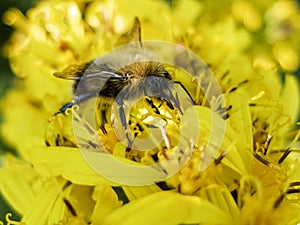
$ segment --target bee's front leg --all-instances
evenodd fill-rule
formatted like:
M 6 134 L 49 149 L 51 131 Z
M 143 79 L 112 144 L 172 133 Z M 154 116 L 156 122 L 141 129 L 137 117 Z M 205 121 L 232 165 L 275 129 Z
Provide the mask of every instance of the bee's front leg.
M 122 125 L 125 131 L 125 135 L 128 141 L 127 151 L 128 149 L 129 151 L 132 147 L 132 140 L 130 138 L 128 130 L 127 122 L 125 114 L 124 105 L 124 103 L 122 99 L 119 99 L 116 101 L 119 108 L 119 114 L 121 122 Z
M 67 103 L 62 106 L 59 110 L 59 112 L 58 110 L 55 114 L 54 112 L 54 116 L 58 115 L 59 114 L 66 114 L 66 112 L 67 110 L 72 108 L 73 107 L 75 103 L 74 100 L 72 101 Z
M 66 114 L 66 112 L 69 108 L 70 109 L 76 105 L 86 101 L 91 98 L 97 96 L 97 92 L 95 91 L 91 91 L 83 94 L 80 94 L 74 97 L 73 100 L 63 105 L 59 110 L 59 111 L 54 114 L 54 116 L 58 114 Z

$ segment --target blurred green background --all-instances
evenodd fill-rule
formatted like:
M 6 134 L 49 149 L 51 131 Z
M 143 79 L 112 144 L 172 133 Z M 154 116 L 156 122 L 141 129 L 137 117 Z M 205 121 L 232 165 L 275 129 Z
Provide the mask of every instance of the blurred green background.
M 13 75 L 10 69 L 8 61 L 5 58 L 2 53 L 2 48 L 5 43 L 13 30 L 12 28 L 5 25 L 2 21 L 2 17 L 5 10 L 11 7 L 15 7 L 19 8 L 22 12 L 26 12 L 26 11 L 33 3 L 33 1 L 27 0 L 0 0 L 0 14 L 1 18 L 0 27 L 0 46 L 1 50 L 0 59 L 0 101 L 7 90 L 12 84 L 12 79 Z M 2 197 L 0 192 L 0 221 L 5 221 L 5 217 L 6 213 L 10 212 L 14 213 L 13 214 L 12 218 L 18 220 L 20 216 L 12 210 L 6 203 Z M 4 151 L 13 151 L 4 141 L 1 137 L 1 132 L 0 135 L 0 166 L 1 164 L 1 156 Z M 0 113 L 0 126 L 2 122 L 2 117 Z

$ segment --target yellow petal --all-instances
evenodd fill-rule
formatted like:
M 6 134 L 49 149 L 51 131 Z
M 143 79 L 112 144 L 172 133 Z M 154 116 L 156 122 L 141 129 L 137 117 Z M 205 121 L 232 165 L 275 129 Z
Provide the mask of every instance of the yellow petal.
M 62 175 L 66 179 L 71 181 L 72 183 L 86 185 L 96 185 L 101 184 L 112 185 L 116 185 L 116 184 L 103 178 L 90 167 L 87 163 L 82 156 L 78 148 L 62 147 L 46 147 L 36 146 L 31 149 L 30 154 L 30 159 L 36 170 L 40 174 L 47 177 L 52 176 Z
M 59 222 L 62 221 L 66 214 L 66 205 L 63 200 L 63 195 L 59 196 L 54 200 L 53 205 L 48 217 L 47 222 L 49 224 L 54 224 Z
M 193 144 L 202 145 L 203 140 L 207 141 L 206 146 L 205 158 L 200 165 L 200 170 L 202 171 L 214 161 L 218 153 L 222 151 L 229 151 L 229 152 L 224 159 L 224 164 L 230 167 L 238 173 L 245 174 L 249 172 L 249 165 L 251 157 L 249 144 L 247 142 L 249 138 L 251 140 L 252 131 L 249 128 L 249 121 L 250 117 L 248 109 L 247 107 L 245 111 L 241 111 L 242 115 L 238 114 L 237 113 L 239 120 L 245 112 L 245 123 L 240 123 L 244 125 L 239 125 L 241 130 L 245 127 L 247 133 L 242 138 L 243 141 L 240 141 L 237 134 L 228 122 L 227 123 L 216 113 L 206 107 L 198 106 L 188 108 L 183 117 L 183 136 L 189 139 Z M 197 122 L 190 118 L 198 118 Z
M 135 199 L 140 198 L 144 196 L 150 195 L 150 194 L 161 191 L 161 189 L 156 185 L 149 185 L 145 186 L 123 186 L 123 189 L 126 194 L 127 198 L 128 196 L 129 201 L 131 201 Z
M 14 147 L 16 147 L 16 149 L 24 159 L 27 159 L 27 154 L 24 148 L 23 149 L 24 145 L 28 146 L 28 144 L 32 144 L 28 141 L 26 141 L 26 137 L 36 135 L 42 138 L 44 134 L 45 124 L 49 115 L 43 114 L 40 108 L 32 106 L 34 103 L 29 101 L 26 95 L 23 91 L 19 90 L 11 90 L 7 95 L 3 101 L 1 101 L 1 111 L 3 114 L 3 119 L 5 121 L 1 125 L 1 132 L 6 140 Z M 27 115 L 25 120 L 24 115 Z
M 12 156 L 6 156 L 6 166 L 0 169 L 0 189 L 2 194 L 9 203 L 15 210 L 21 214 L 24 214 L 31 205 L 37 193 L 34 187 L 38 178 L 36 171 L 32 168 L 29 164 L 17 159 Z
M 206 187 L 200 191 L 200 196 L 208 200 L 214 205 L 226 212 L 232 217 L 233 221 L 235 221 L 234 224 L 239 224 L 240 214 L 239 210 L 231 194 L 227 188 L 217 185 L 212 184 L 212 185 Z
M 77 185 L 72 184 L 66 185 L 67 183 L 62 178 L 62 185 L 54 187 L 58 189 L 60 193 L 58 197 L 54 201 L 50 211 L 47 224 L 82 224 L 86 225 L 86 221 L 90 221 L 91 217 L 94 207 L 95 203 L 93 199 L 92 200 L 92 195 L 93 187 L 89 186 Z M 70 205 L 68 207 L 65 201 L 67 201 Z
M 118 201 L 118 197 L 111 187 L 100 185 L 102 186 L 96 186 L 94 189 L 93 195 L 92 196 L 96 203 L 93 213 L 92 218 L 92 225 L 101 225 L 104 218 L 115 209 L 121 206 L 122 203 Z
M 238 169 L 237 172 L 242 174 L 246 174 L 251 171 L 252 161 L 253 157 L 251 153 L 253 149 L 253 137 L 251 117 L 248 102 L 247 96 L 242 93 L 236 91 L 229 94 L 227 103 L 233 107 L 229 113 L 230 117 L 228 118 L 226 126 L 226 135 L 227 139 L 231 141 L 231 143 L 235 143 L 236 148 L 231 149 L 228 154 L 224 159 L 224 164 L 229 163 L 228 161 Z
M 29 225 L 42 225 L 47 224 L 48 218 L 53 206 L 54 201 L 55 202 L 56 198 L 60 198 L 61 188 L 58 184 L 54 179 L 52 179 L 48 181 L 43 184 L 45 185 L 40 188 L 39 192 L 33 200 L 31 206 L 26 211 L 22 219 L 22 222 L 24 222 Z
M 159 192 L 133 201 L 114 211 L 106 217 L 103 223 L 105 225 L 130 225 L 134 224 L 153 225 L 173 225 L 183 223 L 193 223 L 228 224 L 232 224 L 231 218 L 224 212 L 207 201 L 195 196 L 186 196 L 173 192 L 165 191 L 163 192 Z
M 92 197 L 94 189 L 94 187 L 92 186 L 82 185 L 72 184 L 69 189 L 68 193 L 66 193 L 65 197 L 72 205 L 76 212 L 78 216 L 79 217 L 86 218 L 88 222 L 89 221 L 92 215 L 93 210 L 95 205 L 95 201 Z
M 228 119 L 230 125 L 239 137 L 237 141 L 248 151 L 252 151 L 253 144 L 251 115 L 250 114 L 249 106 L 248 102 L 249 100 L 246 95 L 237 91 L 234 92 L 229 94 L 227 104 L 233 106 L 232 111 L 235 111 L 232 113 L 230 113 L 230 117 Z
M 218 153 L 221 149 L 223 139 L 225 135 L 225 127 L 226 125 L 223 119 L 216 113 L 206 107 L 200 106 L 194 106 L 187 109 L 183 116 L 182 121 L 182 136 L 186 139 L 193 145 L 201 146 L 205 143 L 206 147 L 205 157 L 201 163 L 199 168 L 201 172 L 206 169 L 213 161 Z

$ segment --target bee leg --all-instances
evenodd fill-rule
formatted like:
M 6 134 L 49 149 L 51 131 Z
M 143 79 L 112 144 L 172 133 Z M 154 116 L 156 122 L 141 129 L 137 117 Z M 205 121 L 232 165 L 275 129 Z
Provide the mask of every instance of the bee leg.
M 181 87 L 189 97 L 191 101 L 195 104 L 195 103 L 192 97 L 189 92 L 185 87 L 180 81 L 176 81 L 173 83 L 179 84 Z
M 125 134 L 128 141 L 128 144 L 127 149 L 131 149 L 132 145 L 132 142 L 129 136 L 129 133 L 127 129 L 128 129 L 127 124 L 125 113 L 124 106 L 124 104 L 122 100 L 118 100 L 120 101 L 117 101 L 118 106 L 119 104 L 119 113 L 121 121 L 121 123 L 125 131 Z
M 101 110 L 101 122 L 100 129 L 102 130 L 103 134 L 107 134 L 107 130 L 105 129 L 105 125 L 107 122 L 106 115 L 106 111 L 105 110 Z
M 181 105 L 183 103 L 186 101 L 187 105 L 190 106 L 194 104 L 195 104 L 191 96 L 187 90 L 183 85 L 181 82 L 177 81 L 173 82 L 178 85 L 179 85 L 179 90 L 177 86 L 174 86 L 174 89 L 167 88 L 169 89 L 165 90 L 166 96 L 161 99 L 166 102 L 167 106 L 172 110 L 176 108 L 180 113 L 182 116 L 183 114 L 183 109 Z M 179 96 L 181 93 L 179 92 L 183 90 L 184 91 L 187 96 L 184 96 L 180 102 Z M 181 88 L 182 90 L 180 90 Z
M 96 110 L 100 112 L 99 121 L 99 128 L 101 129 L 102 133 L 106 135 L 107 134 L 107 130 L 105 128 L 105 124 L 109 123 L 108 122 L 106 116 L 107 109 L 106 109 L 104 104 L 100 102 L 99 103 L 97 108 L 98 109 Z
M 172 103 L 169 101 L 165 99 L 161 99 L 166 102 L 167 106 L 172 110 L 174 110 L 175 109 Z
M 66 110 L 73 107 L 75 103 L 76 102 L 72 101 L 68 103 L 67 103 L 60 108 L 58 112 L 54 113 L 54 117 L 55 116 L 59 114 L 65 114 Z
M 75 105 L 83 102 L 93 97 L 97 96 L 97 93 L 94 91 L 92 91 L 90 92 L 76 96 L 74 98 L 71 102 L 67 103 L 60 108 L 59 111 L 54 114 L 54 116 L 61 113 L 61 114 L 65 114 L 66 110 L 73 107 Z

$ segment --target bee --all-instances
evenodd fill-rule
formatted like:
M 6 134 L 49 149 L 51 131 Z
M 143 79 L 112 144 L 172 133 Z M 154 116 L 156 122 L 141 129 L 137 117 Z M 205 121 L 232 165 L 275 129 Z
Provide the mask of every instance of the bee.
M 163 63 L 159 62 L 156 55 L 152 52 L 143 48 L 143 43 L 141 42 L 140 25 L 139 19 L 135 18 L 134 25 L 130 32 L 124 35 L 120 38 L 121 42 L 126 39 L 132 39 L 136 41 L 120 47 L 116 50 L 99 57 L 82 65 L 71 65 L 61 72 L 53 73 L 56 77 L 75 81 L 74 87 L 75 93 L 75 97 L 69 102 L 63 105 L 55 115 L 59 114 L 63 114 L 69 109 L 76 105 L 80 106 L 93 98 L 107 99 L 114 100 L 117 106 L 117 112 L 120 123 L 125 131 L 128 129 L 128 123 L 125 112 L 126 102 L 135 101 L 143 97 L 149 97 L 148 102 L 154 109 L 155 107 L 151 98 L 155 98 L 165 102 L 170 109 L 176 109 L 181 114 L 183 114 L 183 104 L 188 105 L 194 105 L 193 100 L 182 84 L 178 81 L 173 80 L 172 75 L 168 72 Z M 129 149 L 132 144 L 132 141 L 127 132 L 126 137 L 129 143 Z M 102 115 L 102 123 L 106 123 L 105 115 Z M 182 98 L 182 90 L 186 94 Z M 102 129 L 105 129 L 103 124 L 101 124 Z

